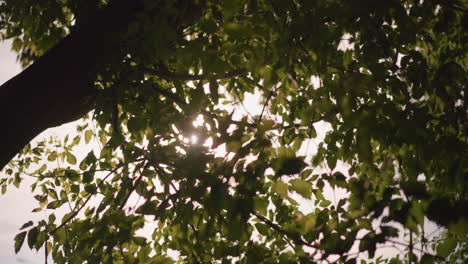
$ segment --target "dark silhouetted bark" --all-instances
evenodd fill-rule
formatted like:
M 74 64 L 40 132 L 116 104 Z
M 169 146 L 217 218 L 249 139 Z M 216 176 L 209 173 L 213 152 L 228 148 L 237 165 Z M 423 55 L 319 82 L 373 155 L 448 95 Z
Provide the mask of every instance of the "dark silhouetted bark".
M 41 132 L 48 128 L 56 126 L 78 119 L 88 112 L 93 108 L 93 88 L 92 84 L 100 67 L 110 62 L 109 59 L 118 57 L 119 47 L 118 35 L 126 30 L 128 24 L 139 7 L 136 1 L 122 1 L 118 1 L 97 12 L 95 16 L 77 30 L 66 37 L 22 72 L 5 83 L 0 88 L 0 113 L 2 113 L 0 135 L 0 168 L 4 167 L 26 144 Z

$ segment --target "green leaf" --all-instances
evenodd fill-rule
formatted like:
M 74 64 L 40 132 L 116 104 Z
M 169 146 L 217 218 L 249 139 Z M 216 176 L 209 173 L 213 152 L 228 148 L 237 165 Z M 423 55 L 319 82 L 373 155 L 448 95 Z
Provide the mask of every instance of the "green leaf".
M 418 225 L 422 225 L 424 222 L 424 209 L 422 204 L 417 202 L 413 201 L 410 210 L 410 214 Z
M 360 240 L 359 247 L 359 251 L 361 251 L 362 252 L 367 250 L 370 258 L 373 258 L 376 248 L 376 241 L 375 236 L 373 233 L 369 233 Z
M 238 0 L 226 0 L 224 1 L 223 2 L 223 8 L 224 16 L 228 19 L 233 16 L 242 8 L 242 1 Z
M 30 230 L 29 229 L 27 240 L 28 238 L 28 245 L 31 250 L 37 241 L 38 233 L 38 227 L 35 227 Z
M 335 155 L 329 155 L 331 154 L 327 155 L 327 163 L 330 170 L 334 170 L 334 167 L 335 169 L 337 163 L 337 159 Z
M 58 242 L 59 243 L 65 243 L 67 238 L 67 236 L 66 232 L 64 228 L 62 228 L 58 230 L 53 234 L 54 240 Z
M 290 181 L 290 185 L 291 189 L 295 191 L 305 198 L 309 200 L 312 194 L 312 184 L 304 180 L 299 179 L 295 179 Z
M 327 206 L 331 205 L 331 201 L 327 200 L 323 200 L 320 202 L 320 206 L 325 207 L 329 207 Z
M 146 122 L 144 119 L 140 118 L 137 118 L 135 117 L 128 120 L 127 127 L 130 132 L 135 133 L 139 132 L 141 130 L 145 127 Z
M 338 181 L 346 181 L 346 177 L 340 172 L 335 172 L 333 175 L 334 178 Z
M 15 253 L 18 253 L 20 250 L 24 242 L 27 232 L 28 231 L 24 231 L 16 235 L 14 239 L 15 243 L 14 247 L 15 249 Z
M 241 142 L 239 141 L 235 141 L 235 140 L 233 141 L 229 141 L 226 145 L 226 149 L 229 153 L 230 152 L 236 153 L 241 147 Z
M 259 213 L 263 215 L 267 215 L 267 211 L 268 203 L 269 205 L 268 199 L 264 198 L 256 197 L 254 199 L 254 209 L 259 212 Z
M 370 144 L 371 139 L 368 133 L 368 132 L 363 129 L 359 129 L 357 133 L 357 140 L 356 138 L 357 145 L 357 149 L 359 157 L 362 161 L 370 162 L 372 158 L 372 151 L 371 142 Z
M 79 193 L 80 187 L 80 185 L 74 184 L 70 187 L 72 193 Z
M 203 20 L 200 22 L 200 26 L 202 29 L 204 31 L 211 34 L 212 33 L 213 33 L 217 30 L 218 26 L 216 24 L 213 20 Z
M 285 183 L 281 181 L 276 181 L 273 186 L 273 191 L 277 193 L 280 197 L 284 199 L 288 197 L 288 185 Z
M 227 23 L 224 27 L 225 32 L 229 35 L 234 38 L 241 38 L 246 36 L 247 30 L 244 26 L 238 23 Z
M 438 256 L 445 258 L 449 256 L 457 245 L 457 242 L 455 237 L 447 237 L 443 242 L 438 245 L 437 246 L 436 251 Z
M 94 151 L 90 151 L 87 155 L 80 163 L 79 168 L 84 171 L 90 165 L 95 164 L 97 159 L 94 154 Z
M 420 263 L 425 264 L 434 264 L 435 262 L 435 258 L 433 256 L 426 254 L 424 254 L 421 259 L 420 262 Z
M 66 201 L 64 200 L 57 200 L 55 201 L 54 201 L 50 203 L 47 205 L 47 209 L 55 209 L 63 205 Z
M 155 201 L 148 201 L 146 202 L 138 208 L 135 212 L 139 214 L 150 215 L 156 215 L 158 210 L 159 201 L 153 200 Z
M 219 101 L 219 95 L 218 90 L 219 86 L 217 81 L 215 79 L 211 79 L 209 83 L 210 93 L 210 97 L 213 102 L 217 104 Z
M 105 132 L 101 130 L 99 132 L 99 140 L 102 145 L 105 145 L 107 141 L 107 137 Z
M 419 199 L 423 199 L 427 198 L 428 194 L 427 193 L 425 184 L 421 182 L 413 181 L 405 181 L 400 184 L 401 188 L 402 188 L 406 195 L 415 197 L 415 198 Z
M 286 158 L 279 160 L 279 168 L 277 171 L 278 176 L 285 175 L 291 175 L 300 173 L 306 166 L 307 165 L 303 160 L 302 158 L 293 157 L 291 158 Z
M 256 223 L 255 226 L 258 232 L 263 235 L 266 236 L 268 236 L 268 231 L 269 229 L 267 225 L 262 223 Z
M 66 159 L 69 164 L 74 165 L 77 163 L 77 159 L 76 158 L 72 153 L 68 152 L 66 152 Z
M 50 153 L 48 157 L 47 156 L 48 161 L 52 162 L 56 160 L 58 156 L 57 153 L 58 152 L 53 151 L 55 152 Z
M 41 167 L 33 172 L 34 175 L 39 175 L 43 173 L 47 168 L 47 165 L 45 164 L 44 163 Z
M 93 184 L 87 184 L 86 186 L 85 184 L 84 190 L 89 193 L 91 194 L 95 194 L 94 193 L 96 189 L 95 185 Z
M 34 246 L 34 248 L 38 250 L 39 249 L 41 248 L 44 243 L 46 239 L 46 231 L 44 230 L 45 231 L 40 231 L 37 236 L 37 240 Z
M 91 183 L 94 178 L 94 173 L 92 172 L 87 171 L 83 173 L 82 179 L 83 183 L 88 184 L 86 183 Z
M 176 263 L 171 258 L 164 256 L 154 256 L 146 263 L 151 264 L 171 264 Z
M 33 221 L 29 221 L 24 224 L 23 225 L 20 229 L 21 230 L 22 230 L 33 225 Z
M 91 140 L 94 134 L 92 130 L 89 129 L 85 131 L 85 143 L 88 144 L 89 144 L 89 143 Z
M 300 222 L 301 222 L 302 229 L 301 232 L 302 234 L 306 234 L 311 231 L 316 227 L 317 219 L 316 215 L 313 213 L 311 213 L 301 218 Z

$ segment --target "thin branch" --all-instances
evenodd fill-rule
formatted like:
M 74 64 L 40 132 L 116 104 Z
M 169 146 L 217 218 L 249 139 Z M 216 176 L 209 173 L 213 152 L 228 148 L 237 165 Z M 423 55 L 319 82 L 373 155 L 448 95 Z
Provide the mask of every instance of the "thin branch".
M 408 256 L 408 260 L 409 264 L 413 263 L 412 262 L 413 248 L 413 234 L 411 229 L 410 231 L 409 245 L 408 248 L 409 249 Z
M 267 225 L 274 230 L 278 232 L 284 236 L 291 239 L 296 242 L 304 246 L 305 246 L 316 249 L 316 247 L 315 246 L 299 237 L 295 238 L 296 237 L 291 237 L 291 235 L 280 227 L 280 226 L 274 223 L 265 217 L 254 211 L 251 214 L 258 218 L 259 219 Z
M 298 90 L 299 90 L 300 87 L 297 80 L 296 79 L 291 73 L 287 73 L 288 78 L 294 85 L 297 91 Z
M 269 93 L 264 104 L 258 120 L 258 123 L 260 123 L 262 119 L 264 112 L 270 100 L 276 93 L 276 88 L 277 88 L 275 85 Z
M 145 71 L 149 73 L 170 81 L 176 80 L 183 81 L 203 80 L 216 79 L 228 79 L 243 75 L 247 73 L 247 70 L 243 68 L 231 71 L 224 74 L 202 74 L 198 75 L 186 74 L 181 74 L 172 72 L 166 69 L 162 70 L 163 69 L 155 69 L 144 67 L 140 67 Z
M 146 164 L 143 168 L 140 168 L 140 174 L 133 185 L 131 189 L 126 196 L 119 207 L 120 210 L 122 210 L 126 204 L 131 195 L 135 190 L 137 188 L 143 177 L 143 171 L 146 170 L 149 165 L 150 164 Z
M 468 14 L 468 10 L 463 8 L 464 7 L 460 7 L 456 5 L 452 5 L 442 0 L 438 0 L 434 1 L 436 2 L 440 5 L 445 7 L 450 8 L 457 11 L 462 12 L 466 14 Z
M 48 240 L 48 236 L 46 233 L 46 237 L 44 245 L 44 259 L 45 257 L 44 262 L 46 264 L 48 264 L 48 254 L 47 250 L 48 252 L 47 244 Z
M 244 110 L 249 117 L 253 119 L 254 119 L 253 115 L 251 114 L 247 108 L 244 103 L 240 98 L 239 93 L 236 91 L 235 90 L 235 95 L 238 102 Z
M 150 153 L 144 149 L 140 148 L 139 148 L 135 146 L 135 150 L 142 152 L 144 157 L 155 170 L 155 171 L 159 173 L 160 178 L 164 181 L 164 184 L 168 184 L 173 188 L 175 192 L 179 191 L 175 186 L 168 176 L 164 171 L 159 165 L 159 164 L 163 164 L 169 166 L 174 167 L 174 164 L 169 161 L 164 161 L 151 157 Z M 164 178 L 162 177 L 160 176 L 164 176 Z
M 187 104 L 184 99 L 180 98 L 176 95 L 172 93 L 168 90 L 165 90 L 155 86 L 153 86 L 154 90 L 160 94 L 164 96 L 173 100 L 175 100 L 173 101 L 182 105 L 187 105 Z
M 169 179 L 169 175 L 164 171 L 164 169 L 156 165 L 152 164 L 152 165 L 159 174 L 159 176 L 165 176 L 160 178 L 164 181 L 166 181 L 163 183 L 168 184 L 173 188 L 175 193 L 179 192 L 178 187 L 177 189 L 173 182 Z
M 144 159 L 149 161 L 151 162 L 155 162 L 158 164 L 163 164 L 167 166 L 174 167 L 175 167 L 175 163 L 167 160 L 156 159 L 153 157 L 151 155 L 146 149 L 141 148 L 137 146 L 134 146 L 134 150 L 138 151 L 136 152 L 141 152 L 143 155 L 142 161 Z
M 188 105 L 188 104 L 185 100 L 170 92 L 169 90 L 165 90 L 158 87 L 154 86 L 154 90 L 160 94 L 164 96 L 173 100 L 174 102 L 184 106 Z M 200 108 L 199 112 L 200 112 L 206 116 L 207 116 L 217 120 L 218 116 L 210 112 Z M 232 124 L 243 125 L 254 128 L 258 127 L 257 126 L 257 124 L 253 123 L 245 123 L 245 124 L 238 121 L 232 120 L 231 121 Z M 242 102 L 238 99 L 244 109 L 246 109 Z M 247 114 L 251 116 L 251 115 L 247 110 Z M 261 87 L 261 84 L 257 86 Z
M 250 84 L 255 86 L 259 88 L 260 90 L 265 91 L 266 89 L 265 87 L 257 82 L 256 82 L 250 78 L 246 77 L 243 77 L 244 80 L 250 82 Z
M 91 192 L 85 201 L 78 210 L 77 210 L 56 228 L 49 232 L 49 235 L 52 235 L 57 231 L 64 226 L 76 216 L 87 204 L 90 200 L 93 195 Z M 111 171 L 106 175 L 98 185 L 96 189 L 96 190 L 104 183 L 106 179 L 118 170 L 121 166 L 118 166 L 118 167 Z
M 271 228 L 280 233 L 284 235 L 287 235 L 285 231 L 281 229 L 278 225 L 275 224 L 265 217 L 261 215 L 254 211 L 254 212 L 251 213 L 260 220 L 264 222 L 266 224 Z
M 440 260 L 446 261 L 444 260 L 446 259 L 442 257 L 425 251 L 424 250 L 419 248 L 413 247 L 413 249 L 422 253 L 427 254 L 431 256 Z M 386 241 L 397 245 L 403 246 L 406 247 L 410 246 L 406 243 L 400 242 L 401 241 L 392 240 L 388 240 Z

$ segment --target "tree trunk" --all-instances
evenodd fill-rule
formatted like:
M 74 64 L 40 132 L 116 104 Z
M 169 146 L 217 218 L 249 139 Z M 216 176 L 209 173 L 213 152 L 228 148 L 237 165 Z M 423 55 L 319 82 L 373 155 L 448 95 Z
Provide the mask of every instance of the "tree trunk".
M 119 57 L 119 33 L 125 32 L 127 26 L 133 18 L 133 14 L 140 8 L 136 1 L 114 1 L 109 6 L 100 11 L 84 25 L 60 41 L 57 45 L 42 56 L 22 72 L 5 83 L 0 88 L 0 109 L 2 125 L 0 131 L 0 169 L 4 167 L 26 144 L 45 129 L 63 124 L 77 119 L 93 109 L 94 96 L 93 83 L 99 68 L 109 63 L 111 58 Z

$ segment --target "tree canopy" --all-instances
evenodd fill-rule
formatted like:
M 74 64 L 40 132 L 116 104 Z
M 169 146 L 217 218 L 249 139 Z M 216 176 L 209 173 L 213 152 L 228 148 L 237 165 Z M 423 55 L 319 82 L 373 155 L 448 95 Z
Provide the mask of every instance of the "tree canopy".
M 468 8 L 465 1 L 431 0 L 346 1 L 336 0 L 227 0 L 223 1 L 103 0 L 27 0 L 0 2 L 0 39 L 11 39 L 19 60 L 27 69 L 0 87 L 2 119 L 0 166 L 4 166 L 0 180 L 3 195 L 11 185 L 18 187 L 25 176 L 35 179 L 31 186 L 39 205 L 33 212 L 46 211 L 49 217 L 38 222 L 26 222 L 13 242 L 18 252 L 26 241 L 31 249 L 45 248 L 56 263 L 351 263 L 361 260 L 371 263 L 452 262 L 465 260 L 468 237 L 468 178 L 466 86 Z M 75 133 L 63 138 L 27 143 L 44 129 L 83 117 Z M 249 114 L 242 102 L 248 94 L 256 94 L 260 102 L 258 114 Z M 403 251 L 395 256 L 375 255 L 377 248 L 398 245 Z M 429 220 L 445 230 L 436 240 L 424 231 Z

